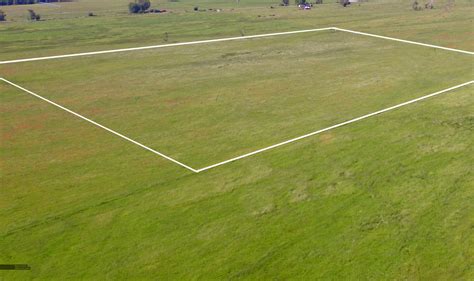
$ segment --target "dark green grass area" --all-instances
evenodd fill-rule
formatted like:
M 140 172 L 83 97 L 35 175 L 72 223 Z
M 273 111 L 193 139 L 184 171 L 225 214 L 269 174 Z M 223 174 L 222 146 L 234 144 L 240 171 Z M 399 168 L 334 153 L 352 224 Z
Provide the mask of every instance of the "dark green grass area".
M 474 103 L 472 85 L 199 174 L 193 173 L 6 84 L 0 82 L 0 264 L 29 264 L 31 271 L 0 271 L 0 280 L 390 280 L 474 280 L 473 189 Z M 0 75 L 156 148 L 196 165 L 205 165 L 413 98 L 447 88 L 473 79 L 473 62 L 471 56 L 336 32 L 318 33 L 52 61 L 0 66 Z M 167 15 L 129 16 L 122 10 L 122 2 L 106 0 L 119 10 L 88 18 L 72 14 L 43 13 L 46 21 L 31 24 L 17 20 L 0 25 L 0 60 L 231 36 L 311 28 L 334 26 L 474 51 L 472 36 L 472 1 L 457 2 L 453 9 L 444 9 L 440 2 L 436 9 L 413 12 L 406 3 L 367 2 L 345 9 L 330 3 L 306 12 L 290 8 L 268 9 L 269 2 L 218 3 L 223 12 L 185 12 L 197 4 L 186 1 L 170 4 L 177 8 Z M 105 11 L 109 8 L 89 0 L 72 4 L 86 12 L 93 5 Z

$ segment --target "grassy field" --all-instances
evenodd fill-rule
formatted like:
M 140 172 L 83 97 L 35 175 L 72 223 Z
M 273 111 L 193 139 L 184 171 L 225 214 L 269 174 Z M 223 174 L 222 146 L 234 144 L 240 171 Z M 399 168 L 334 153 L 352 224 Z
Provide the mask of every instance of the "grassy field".
M 0 82 L 1 169 L 0 222 L 0 263 L 28 263 L 31 271 L 0 272 L 0 280 L 132 279 L 175 280 L 269 279 L 388 280 L 473 280 L 474 208 L 473 144 L 474 114 L 473 85 L 366 120 L 198 174 L 193 173 L 7 85 Z M 60 60 L 0 65 L 0 75 L 177 159 L 198 168 L 417 97 L 474 79 L 473 56 L 332 31 L 322 32 Z M 35 6 L 45 20 L 33 23 L 24 21 L 24 7 L 5 7 L 10 21 L 0 25 L 0 60 L 32 57 L 322 27 L 334 26 L 473 51 L 472 1 L 458 1 L 450 10 L 440 1 L 436 9 L 417 12 L 401 1 L 371 1 L 345 9 L 333 3 L 321 5 L 308 12 L 291 7 L 278 7 L 273 1 L 205 1 L 153 2 L 155 7 L 169 9 L 169 14 L 128 16 L 125 1 L 83 1 L 55 7 Z M 192 12 L 194 6 L 223 9 L 219 11 Z M 99 16 L 84 17 L 89 10 Z

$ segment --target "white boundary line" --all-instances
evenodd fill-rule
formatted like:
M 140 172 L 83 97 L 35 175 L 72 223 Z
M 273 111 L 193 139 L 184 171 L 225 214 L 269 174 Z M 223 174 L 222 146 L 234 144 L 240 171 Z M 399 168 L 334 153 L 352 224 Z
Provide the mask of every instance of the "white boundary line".
M 193 172 L 197 173 L 198 171 L 170 157 L 162 153 L 148 147 L 138 142 L 115 131 L 98 123 L 75 112 L 69 109 L 54 102 L 39 95 L 12 82 L 6 79 L 0 77 L 0 80 L 16 88 L 21 90 L 42 100 L 57 107 L 82 119 L 111 133 L 137 145 L 172 162 L 185 168 Z
M 474 83 L 474 80 L 473 80 L 430 94 L 405 102 L 371 113 L 337 124 L 332 126 L 309 133 L 292 139 L 257 150 L 237 157 L 202 168 L 197 170 L 197 172 L 200 172 L 223 165 L 244 158 L 287 144 L 325 132 L 336 128 L 356 122 L 373 116 L 393 110 L 419 101 L 451 91 L 455 89 L 463 87 Z
M 467 51 L 458 49 L 444 47 L 435 45 L 422 43 L 413 41 L 406 40 L 390 37 L 378 35 L 362 32 L 345 29 L 337 28 L 338 27 L 334 27 L 331 29 L 350 33 L 361 35 L 373 37 L 383 39 L 412 44 L 421 46 L 435 48 L 450 51 L 462 53 L 472 55 L 474 55 L 474 52 Z
M 140 143 L 117 132 L 60 105 L 14 83 L 6 79 L 0 77 L 0 80 L 27 93 L 51 104 L 80 118 L 141 147 L 191 171 L 197 173 L 232 162 L 287 144 L 318 134 L 389 111 L 447 92 L 462 87 L 472 84 L 474 81 L 470 81 L 430 94 L 384 109 L 355 118 L 344 122 L 285 141 L 230 159 L 199 169 L 195 169 L 180 162 L 162 153 L 152 149 Z M 75 57 L 124 52 L 161 48 L 178 46 L 202 44 L 229 41 L 275 36 L 302 33 L 329 30 L 341 31 L 361 35 L 400 42 L 434 48 L 467 54 L 474 55 L 474 52 L 450 48 L 384 36 L 334 27 L 323 28 L 294 31 L 273 33 L 245 36 L 215 39 L 196 41 L 169 44 L 110 50 L 62 55 L 32 58 L 4 61 L 0 61 L 0 65 L 34 61 L 57 59 Z
M 195 41 L 176 43 L 157 45 L 148 46 L 131 48 L 117 49 L 108 50 L 91 52 L 80 53 L 61 55 L 42 57 L 22 59 L 13 60 L 5 61 L 0 61 L 0 65 L 5 64 L 10 64 L 35 61 L 56 59 L 95 55 L 104 54 L 126 52 L 161 48 L 191 45 L 204 44 L 209 43 L 231 41 L 247 39 L 259 38 L 292 34 L 312 32 L 330 30 L 334 30 L 334 27 L 329 27 L 325 28 L 311 29 L 304 30 L 284 32 L 273 33 L 254 35 L 214 39 Z
M 60 105 L 37 94 L 14 83 L 1 77 L 0 80 L 12 86 L 51 104 L 78 117 L 111 133 L 137 145 L 172 162 L 185 168 L 195 173 L 199 173 L 219 166 L 245 158 L 269 150 L 303 139 L 340 127 L 380 114 L 423 100 L 432 97 L 460 88 L 474 83 L 474 80 L 463 83 L 440 91 L 417 98 L 371 113 L 322 129 L 310 133 L 282 142 L 230 159 L 199 169 L 195 169 L 180 162 L 162 153 L 148 147 L 132 139 L 121 134 L 98 123 Z
M 474 52 L 428 44 L 379 35 L 345 29 L 334 27 L 327 27 L 325 28 L 309 29 L 303 30 L 273 33 L 224 38 L 214 39 L 195 41 L 176 43 L 157 45 L 139 47 L 108 50 L 61 55 L 41 57 L 21 59 L 2 61 L 0 61 L 0 65 L 27 62 L 75 57 L 87 56 L 134 51 L 181 46 L 202 44 L 249 39 L 294 34 L 312 32 L 329 30 L 340 31 L 361 35 L 400 42 L 439 49 L 473 55 L 474 55 Z

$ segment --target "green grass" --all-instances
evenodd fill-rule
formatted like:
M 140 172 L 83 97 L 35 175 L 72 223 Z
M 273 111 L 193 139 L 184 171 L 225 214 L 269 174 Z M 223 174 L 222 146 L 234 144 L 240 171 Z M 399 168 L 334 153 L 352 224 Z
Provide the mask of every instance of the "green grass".
M 340 32 L 324 31 L 315 33 L 183 47 L 46 62 L 41 63 L 41 68 L 35 68 L 35 62 L 10 66 L 8 78 L 71 109 L 196 168 L 202 167 L 316 130 L 332 125 L 467 81 L 471 78 L 472 58 L 468 55 L 446 52 Z
M 1 163 L 0 224 L 0 263 L 29 263 L 31 272 L 0 272 L 0 278 L 53 280 L 76 279 L 229 279 L 468 280 L 473 278 L 473 196 L 473 86 L 458 90 L 196 175 L 3 83 L 0 87 Z M 299 35 L 73 59 L 0 66 L 0 75 L 192 165 L 206 165 L 406 100 L 472 80 L 473 61 L 470 56 L 335 32 Z M 0 25 L 0 60 L 163 43 L 165 32 L 169 32 L 168 43 L 245 34 L 336 26 L 473 51 L 471 18 L 472 2 L 457 3 L 453 9 L 412 12 L 406 4 L 365 3 L 344 9 L 330 3 L 306 12 L 288 8 L 269 9 L 268 4 L 240 2 L 240 6 L 222 2 L 223 13 L 186 13 L 193 2 L 166 3 L 176 8 L 168 15 L 128 16 L 122 10 L 93 18 L 48 14 L 47 21 L 35 23 L 13 22 Z M 85 10 L 92 2 L 71 3 Z

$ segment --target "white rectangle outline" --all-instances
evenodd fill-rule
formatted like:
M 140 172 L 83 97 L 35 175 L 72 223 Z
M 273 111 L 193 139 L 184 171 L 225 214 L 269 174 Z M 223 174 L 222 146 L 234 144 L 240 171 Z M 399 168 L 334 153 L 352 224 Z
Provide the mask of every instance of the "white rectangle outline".
M 474 80 L 469 81 L 443 90 L 420 97 L 380 110 L 355 118 L 291 139 L 230 159 L 198 169 L 195 169 L 164 154 L 96 122 L 27 89 L 4 78 L 0 78 L 0 80 L 12 86 L 38 98 L 82 119 L 111 133 L 166 159 L 174 163 L 195 173 L 199 173 L 219 166 L 245 158 L 268 150 L 306 138 L 346 125 L 377 115 L 435 96 L 466 86 L 474 83 Z M 90 52 L 63 55 L 21 59 L 5 61 L 0 61 L 0 65 L 36 61 L 66 58 L 123 52 L 152 49 L 178 46 L 202 44 L 215 42 L 219 42 L 248 39 L 311 32 L 329 30 L 340 31 L 394 41 L 428 47 L 461 53 L 470 55 L 474 55 L 474 52 L 450 48 L 384 36 L 334 27 L 323 28 L 284 32 L 225 38 L 196 41 L 158 45 L 141 47 Z

